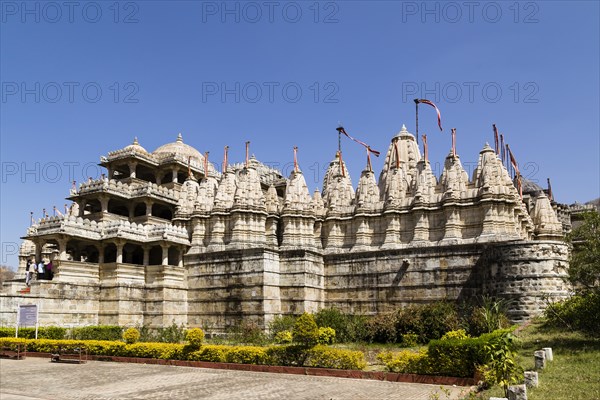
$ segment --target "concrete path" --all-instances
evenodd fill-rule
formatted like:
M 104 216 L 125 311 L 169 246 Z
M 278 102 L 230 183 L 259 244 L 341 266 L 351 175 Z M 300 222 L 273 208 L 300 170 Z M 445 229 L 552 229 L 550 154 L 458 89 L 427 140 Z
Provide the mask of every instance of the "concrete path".
M 382 399 L 429 400 L 436 391 L 441 400 L 461 398 L 460 392 L 468 389 L 456 387 L 445 387 L 452 393 L 449 398 L 440 390 L 440 386 L 420 384 L 282 374 L 249 372 L 169 366 L 89 361 L 85 364 L 52 363 L 47 359 L 31 357 L 22 360 L 0 359 L 0 400 L 62 400 L 75 399 L 79 400 L 138 399 L 193 399 L 230 400 L 275 399 L 294 400 L 298 399 L 349 400 L 360 399 L 377 400 Z

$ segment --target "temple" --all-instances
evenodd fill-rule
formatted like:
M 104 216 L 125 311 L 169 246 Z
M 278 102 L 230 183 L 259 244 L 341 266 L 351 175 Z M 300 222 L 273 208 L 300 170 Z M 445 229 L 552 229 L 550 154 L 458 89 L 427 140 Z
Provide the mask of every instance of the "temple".
M 17 304 L 38 303 L 42 325 L 79 326 L 83 325 L 164 326 L 173 323 L 201 327 L 210 333 L 221 334 L 244 319 L 266 329 L 274 316 L 334 307 L 349 313 L 369 315 L 391 311 L 403 305 L 441 300 L 463 301 L 484 294 L 511 300 L 510 318 L 516 321 L 526 320 L 544 309 L 544 297 L 562 298 L 569 292 L 564 280 L 568 266 L 568 247 L 563 241 L 563 226 L 545 191 L 532 191 L 522 200 L 512 178 L 493 149 L 486 144 L 480 152 L 477 166 L 470 178 L 456 154 L 447 155 L 441 177 L 436 177 L 411 133 L 404 126 L 391 140 L 378 180 L 369 165 L 363 170 L 355 190 L 339 152 L 329 164 L 320 192 L 310 193 L 301 170 L 296 167 L 288 178 L 252 157 L 242 164 L 225 165 L 219 173 L 198 150 L 184 143 L 182 137 L 149 153 L 137 141 L 100 159 L 108 174 L 72 189 L 68 199 L 73 203 L 64 215 L 43 218 L 28 228 L 20 250 L 18 277 L 24 276 L 27 259 L 54 261 L 54 280 L 34 280 L 27 291 L 22 279 L 5 283 L 0 293 L 0 324 L 14 325 Z

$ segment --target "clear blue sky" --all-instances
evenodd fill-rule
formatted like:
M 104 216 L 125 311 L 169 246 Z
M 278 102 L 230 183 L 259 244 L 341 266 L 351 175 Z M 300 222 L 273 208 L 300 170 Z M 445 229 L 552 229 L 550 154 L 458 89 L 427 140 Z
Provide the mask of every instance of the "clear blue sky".
M 211 161 L 220 161 L 224 144 L 231 146 L 230 161 L 242 161 L 245 141 L 251 139 L 251 151 L 259 160 L 289 171 L 293 145 L 299 146 L 299 160 L 311 190 L 321 186 L 323 171 L 337 148 L 336 126 L 340 120 L 349 132 L 382 152 L 403 123 L 414 133 L 414 97 L 426 97 L 438 103 L 445 132 L 438 131 L 434 110 L 421 105 L 420 131 L 429 135 L 431 161 L 441 163 L 450 148 L 450 128 L 458 128 L 458 153 L 469 171 L 486 141 L 492 143 L 492 122 L 505 134 L 525 176 L 545 186 L 550 176 L 556 200 L 566 203 L 583 202 L 599 197 L 600 9 L 596 1 L 478 2 L 470 8 L 463 2 L 338 1 L 334 2 L 206 2 L 196 1 L 72 2 L 1 2 L 0 77 L 2 84 L 0 112 L 2 179 L 1 186 L 1 223 L 2 263 L 16 264 L 15 250 L 29 223 L 30 210 L 39 218 L 42 208 L 62 207 L 69 189 L 71 172 L 79 182 L 102 171 L 94 166 L 101 155 L 129 144 L 135 135 L 149 152 L 183 134 L 185 142 L 211 154 Z M 366 162 L 363 148 L 345 140 L 343 153 L 355 183 Z M 377 174 L 384 160 L 374 159 Z

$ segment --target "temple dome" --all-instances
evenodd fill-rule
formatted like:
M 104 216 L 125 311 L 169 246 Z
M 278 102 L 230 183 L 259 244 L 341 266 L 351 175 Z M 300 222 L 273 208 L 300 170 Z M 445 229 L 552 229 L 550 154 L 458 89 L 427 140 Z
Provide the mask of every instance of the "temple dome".
M 148 154 L 147 150 L 139 144 L 137 137 L 134 137 L 133 143 L 123 148 L 123 150 L 127 151 L 129 150 L 138 152 L 142 152 Z
M 182 137 L 181 132 L 177 138 L 175 142 L 165 144 L 156 149 L 153 153 L 155 155 L 166 155 L 173 154 L 181 156 L 185 161 L 189 157 L 194 158 L 201 162 L 204 158 L 202 154 L 197 150 L 193 147 L 189 145 L 184 143 Z

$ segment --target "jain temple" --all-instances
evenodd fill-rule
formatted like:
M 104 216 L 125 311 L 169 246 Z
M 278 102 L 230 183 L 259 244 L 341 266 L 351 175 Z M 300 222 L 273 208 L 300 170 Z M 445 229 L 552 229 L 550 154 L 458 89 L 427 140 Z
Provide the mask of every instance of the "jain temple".
M 73 203 L 65 215 L 47 217 L 33 223 L 27 230 L 20 248 L 18 278 L 24 277 L 27 259 L 54 261 L 54 280 L 34 280 L 27 290 L 23 279 L 6 282 L 0 290 L 0 325 L 14 325 L 18 304 L 39 304 L 41 325 L 81 326 L 86 325 L 165 326 L 173 323 L 202 328 L 213 334 L 221 334 L 244 319 L 265 328 L 275 316 L 334 307 L 348 313 L 370 315 L 394 310 L 403 305 L 441 300 L 459 301 L 483 294 L 512 300 L 510 315 L 514 322 L 528 319 L 543 310 L 546 297 L 554 299 L 565 297 L 569 289 L 563 281 L 568 267 L 568 247 L 563 241 L 564 224 L 560 209 L 538 186 L 521 197 L 511 176 L 493 149 L 486 144 L 481 150 L 472 177 L 464 170 L 458 155 L 448 154 L 440 177 L 436 177 L 412 135 L 404 128 L 391 139 L 379 177 L 367 166 L 354 188 L 338 152 L 330 163 L 321 190 L 310 194 L 302 172 L 297 168 L 287 178 L 252 157 L 244 163 L 227 165 L 219 173 L 197 149 L 185 144 L 181 136 L 150 153 L 137 142 L 100 158 L 107 174 L 74 187 L 67 199 Z

